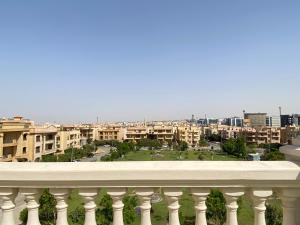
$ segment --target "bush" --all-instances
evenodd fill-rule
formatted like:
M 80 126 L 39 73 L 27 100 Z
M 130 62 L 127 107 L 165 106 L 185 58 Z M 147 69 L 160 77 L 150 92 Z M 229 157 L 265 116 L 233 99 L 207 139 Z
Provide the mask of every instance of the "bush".
M 275 201 L 270 204 L 267 204 L 266 209 L 266 224 L 269 225 L 280 225 L 282 224 L 283 214 L 281 205 L 276 201 Z
M 274 151 L 276 152 L 269 152 L 268 154 L 268 152 L 263 155 L 262 158 L 263 161 L 280 161 L 285 160 L 285 155 L 282 153 L 278 151 Z
M 226 210 L 225 203 L 226 203 L 225 199 L 223 195 L 220 191 L 216 190 L 212 190 L 206 202 L 207 206 L 207 220 L 215 225 L 222 225 L 225 223 L 226 219 Z
M 198 155 L 198 160 L 204 160 L 204 156 L 201 154 Z

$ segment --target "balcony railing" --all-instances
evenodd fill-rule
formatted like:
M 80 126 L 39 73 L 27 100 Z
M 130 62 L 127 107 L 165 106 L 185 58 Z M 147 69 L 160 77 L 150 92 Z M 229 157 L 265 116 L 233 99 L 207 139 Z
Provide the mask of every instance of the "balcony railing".
M 105 188 L 113 200 L 113 225 L 123 225 L 123 210 L 124 206 L 122 199 L 128 188 L 133 189 L 140 200 L 141 218 L 141 225 L 151 225 L 151 197 L 157 188 L 161 188 L 168 204 L 169 220 L 169 225 L 179 225 L 179 201 L 184 188 L 188 188 L 194 199 L 196 219 L 196 225 L 207 225 L 205 201 L 209 194 L 211 189 L 218 189 L 223 192 L 226 200 L 227 216 L 227 225 L 238 225 L 237 218 L 238 198 L 248 193 L 252 196 L 255 215 L 255 225 L 265 225 L 265 202 L 275 191 L 280 197 L 283 204 L 283 225 L 295 225 L 300 224 L 298 201 L 300 194 L 300 167 L 298 163 L 289 161 L 273 162 L 219 162 L 215 161 L 207 162 L 203 161 L 181 162 L 109 162 L 87 163 L 0 163 L 0 196 L 2 200 L 2 220 L 1 225 L 14 225 L 14 211 L 15 207 L 14 200 L 17 193 L 24 194 L 28 212 L 28 224 L 39 224 L 38 211 L 38 198 L 42 189 L 49 188 L 57 201 L 57 225 L 67 225 L 67 201 L 68 193 L 73 189 L 79 189 L 79 195 L 85 200 L 85 225 L 96 225 L 95 212 L 96 208 L 95 199 L 100 189 Z

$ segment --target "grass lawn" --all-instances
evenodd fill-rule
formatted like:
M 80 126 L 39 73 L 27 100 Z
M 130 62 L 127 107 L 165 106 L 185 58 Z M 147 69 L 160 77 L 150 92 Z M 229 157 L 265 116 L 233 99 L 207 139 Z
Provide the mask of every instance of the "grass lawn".
M 123 161 L 164 161 L 187 160 L 199 160 L 199 155 L 202 155 L 203 159 L 204 160 L 225 161 L 229 161 L 240 160 L 233 156 L 230 156 L 221 152 L 198 151 L 189 151 L 183 152 L 166 150 L 154 151 L 148 150 L 143 151 L 131 152 L 130 152 L 121 159 L 118 160 Z

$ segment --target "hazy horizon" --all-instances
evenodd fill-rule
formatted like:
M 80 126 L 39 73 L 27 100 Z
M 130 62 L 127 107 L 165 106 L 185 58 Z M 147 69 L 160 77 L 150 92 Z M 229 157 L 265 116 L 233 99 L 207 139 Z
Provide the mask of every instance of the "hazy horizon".
M 278 106 L 282 107 L 282 114 L 300 113 L 300 106 L 297 102 L 298 90 L 300 82 L 300 28 L 300 2 L 294 1 L 226 1 L 150 1 L 131 0 L 93 1 L 51 1 L 47 0 L 22 2 L 8 1 L 0 1 L 0 94 L 1 98 L 0 117 L 11 117 L 18 115 L 40 122 L 77 123 L 86 122 L 107 121 L 173 120 L 190 118 L 193 113 L 197 117 L 213 117 L 242 116 L 242 111 L 253 112 L 265 112 L 275 116 L 279 114 Z

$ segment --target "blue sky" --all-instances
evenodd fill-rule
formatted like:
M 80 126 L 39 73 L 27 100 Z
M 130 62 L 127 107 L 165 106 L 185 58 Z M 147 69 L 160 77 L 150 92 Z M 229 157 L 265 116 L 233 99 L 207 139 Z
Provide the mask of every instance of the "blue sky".
M 254 0 L 249 1 L 233 0 L 224 1 L 210 0 L 205 1 L 197 0 L 114 0 L 92 1 L 63 0 L 25 1 L 3 0 L 0 4 L 0 117 L 9 117 L 17 114 L 42 122 L 94 122 L 98 116 L 101 121 L 178 119 L 189 118 L 193 114 L 199 117 L 219 117 L 233 115 L 241 115 L 243 109 L 250 112 L 259 111 L 277 115 L 279 104 L 283 107 L 283 113 L 300 113 L 300 105 L 296 102 L 299 98 L 300 70 L 300 1 Z

